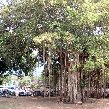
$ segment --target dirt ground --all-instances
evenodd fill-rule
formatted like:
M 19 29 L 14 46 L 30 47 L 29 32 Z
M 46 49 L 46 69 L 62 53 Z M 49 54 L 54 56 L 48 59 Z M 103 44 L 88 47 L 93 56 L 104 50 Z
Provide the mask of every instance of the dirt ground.
M 55 98 L 51 98 L 50 100 L 47 98 L 43 98 L 37 97 L 39 98 L 33 97 L 14 97 L 6 98 L 0 97 L 0 109 L 109 109 L 109 100 L 107 99 L 101 99 L 93 100 L 93 102 L 87 103 L 81 104 L 83 105 L 75 104 L 65 104 L 58 102 L 59 101 Z

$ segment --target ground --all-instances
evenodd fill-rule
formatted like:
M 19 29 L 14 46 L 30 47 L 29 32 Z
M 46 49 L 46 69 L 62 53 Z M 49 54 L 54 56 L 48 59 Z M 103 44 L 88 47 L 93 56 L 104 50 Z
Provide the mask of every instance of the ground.
M 0 109 L 109 109 L 109 100 L 107 99 L 101 99 L 93 100 L 93 101 L 89 103 L 85 103 L 81 105 L 77 104 L 65 104 L 58 102 L 59 101 L 55 98 L 51 98 L 50 100 L 47 98 L 42 98 L 38 97 L 40 98 L 30 97 L 14 97 L 6 98 L 0 97 Z

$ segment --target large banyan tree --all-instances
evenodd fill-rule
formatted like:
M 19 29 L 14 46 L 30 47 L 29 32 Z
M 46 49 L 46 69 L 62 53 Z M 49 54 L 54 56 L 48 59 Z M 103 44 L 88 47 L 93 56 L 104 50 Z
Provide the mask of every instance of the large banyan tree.
M 13 0 L 8 5 L 1 7 L 0 14 L 0 57 L 4 58 L 9 68 L 16 68 L 21 69 L 27 74 L 33 68 L 35 63 L 39 61 L 44 64 L 46 63 L 44 73 L 45 78 L 44 79 L 45 83 L 47 83 L 50 91 L 51 87 L 59 91 L 60 99 L 61 101 L 66 102 L 74 103 L 80 100 L 84 102 L 88 98 L 93 96 L 98 98 L 105 95 L 101 93 L 103 92 L 105 93 L 106 83 L 108 79 L 109 57 L 109 40 L 108 31 L 109 21 L 108 23 L 109 17 L 109 11 L 108 4 L 109 6 L 109 1 L 103 0 L 83 0 L 85 1 L 79 0 L 23 0 L 21 1 L 17 0 Z M 32 50 L 38 49 L 38 58 L 34 59 L 31 56 Z M 101 90 L 104 89 L 104 91 Z

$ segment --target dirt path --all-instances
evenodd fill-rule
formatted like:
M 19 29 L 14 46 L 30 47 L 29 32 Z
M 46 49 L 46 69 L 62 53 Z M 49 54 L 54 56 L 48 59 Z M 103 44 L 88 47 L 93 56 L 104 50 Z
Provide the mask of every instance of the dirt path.
M 26 97 L 17 97 L 5 98 L 1 97 L 0 100 L 0 109 L 109 109 L 109 100 L 107 99 L 103 99 L 95 100 L 95 102 L 91 103 L 86 103 L 81 105 L 71 104 L 65 104 L 57 102 L 57 100 L 53 98 L 52 97 L 50 101 L 48 98 L 42 98 Z

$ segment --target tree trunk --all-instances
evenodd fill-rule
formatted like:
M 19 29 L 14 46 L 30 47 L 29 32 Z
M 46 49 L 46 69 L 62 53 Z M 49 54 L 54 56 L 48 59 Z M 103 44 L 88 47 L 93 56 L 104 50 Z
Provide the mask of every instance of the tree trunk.
M 45 43 L 43 41 L 43 64 L 45 64 Z M 44 98 L 46 95 L 46 76 L 44 74 Z M 45 72 L 46 74 L 46 69 Z
M 48 49 L 49 53 L 48 60 L 48 66 L 49 78 L 49 98 L 50 100 L 51 88 L 51 59 L 50 54 L 51 56 L 51 51 L 49 47 L 49 51 Z
M 68 76 L 68 96 L 69 100 L 68 98 L 70 104 L 71 103 L 76 103 L 77 101 L 77 93 L 78 95 L 77 88 L 77 74 L 75 73 L 71 73 L 73 74 L 69 73 Z
M 72 71 L 72 66 L 77 65 L 79 61 L 78 58 L 79 60 L 78 54 L 76 54 L 76 60 L 75 61 L 71 61 L 70 64 L 68 74 L 68 102 L 71 103 L 76 103 L 77 101 L 78 99 L 79 101 L 78 92 L 78 79 L 77 81 L 78 77 L 78 72 L 76 71 Z M 71 70 L 71 71 L 70 72 L 70 70 Z
M 104 99 L 106 95 L 106 80 L 105 67 L 103 63 L 102 65 L 102 69 L 103 81 L 103 85 L 102 90 L 103 88 L 102 93 L 104 95 L 102 95 Z
M 59 91 L 60 95 L 60 101 L 63 101 L 63 68 L 62 55 L 62 48 L 60 48 L 60 57 L 59 55 L 60 59 L 60 80 L 59 78 L 60 82 L 60 93 Z

